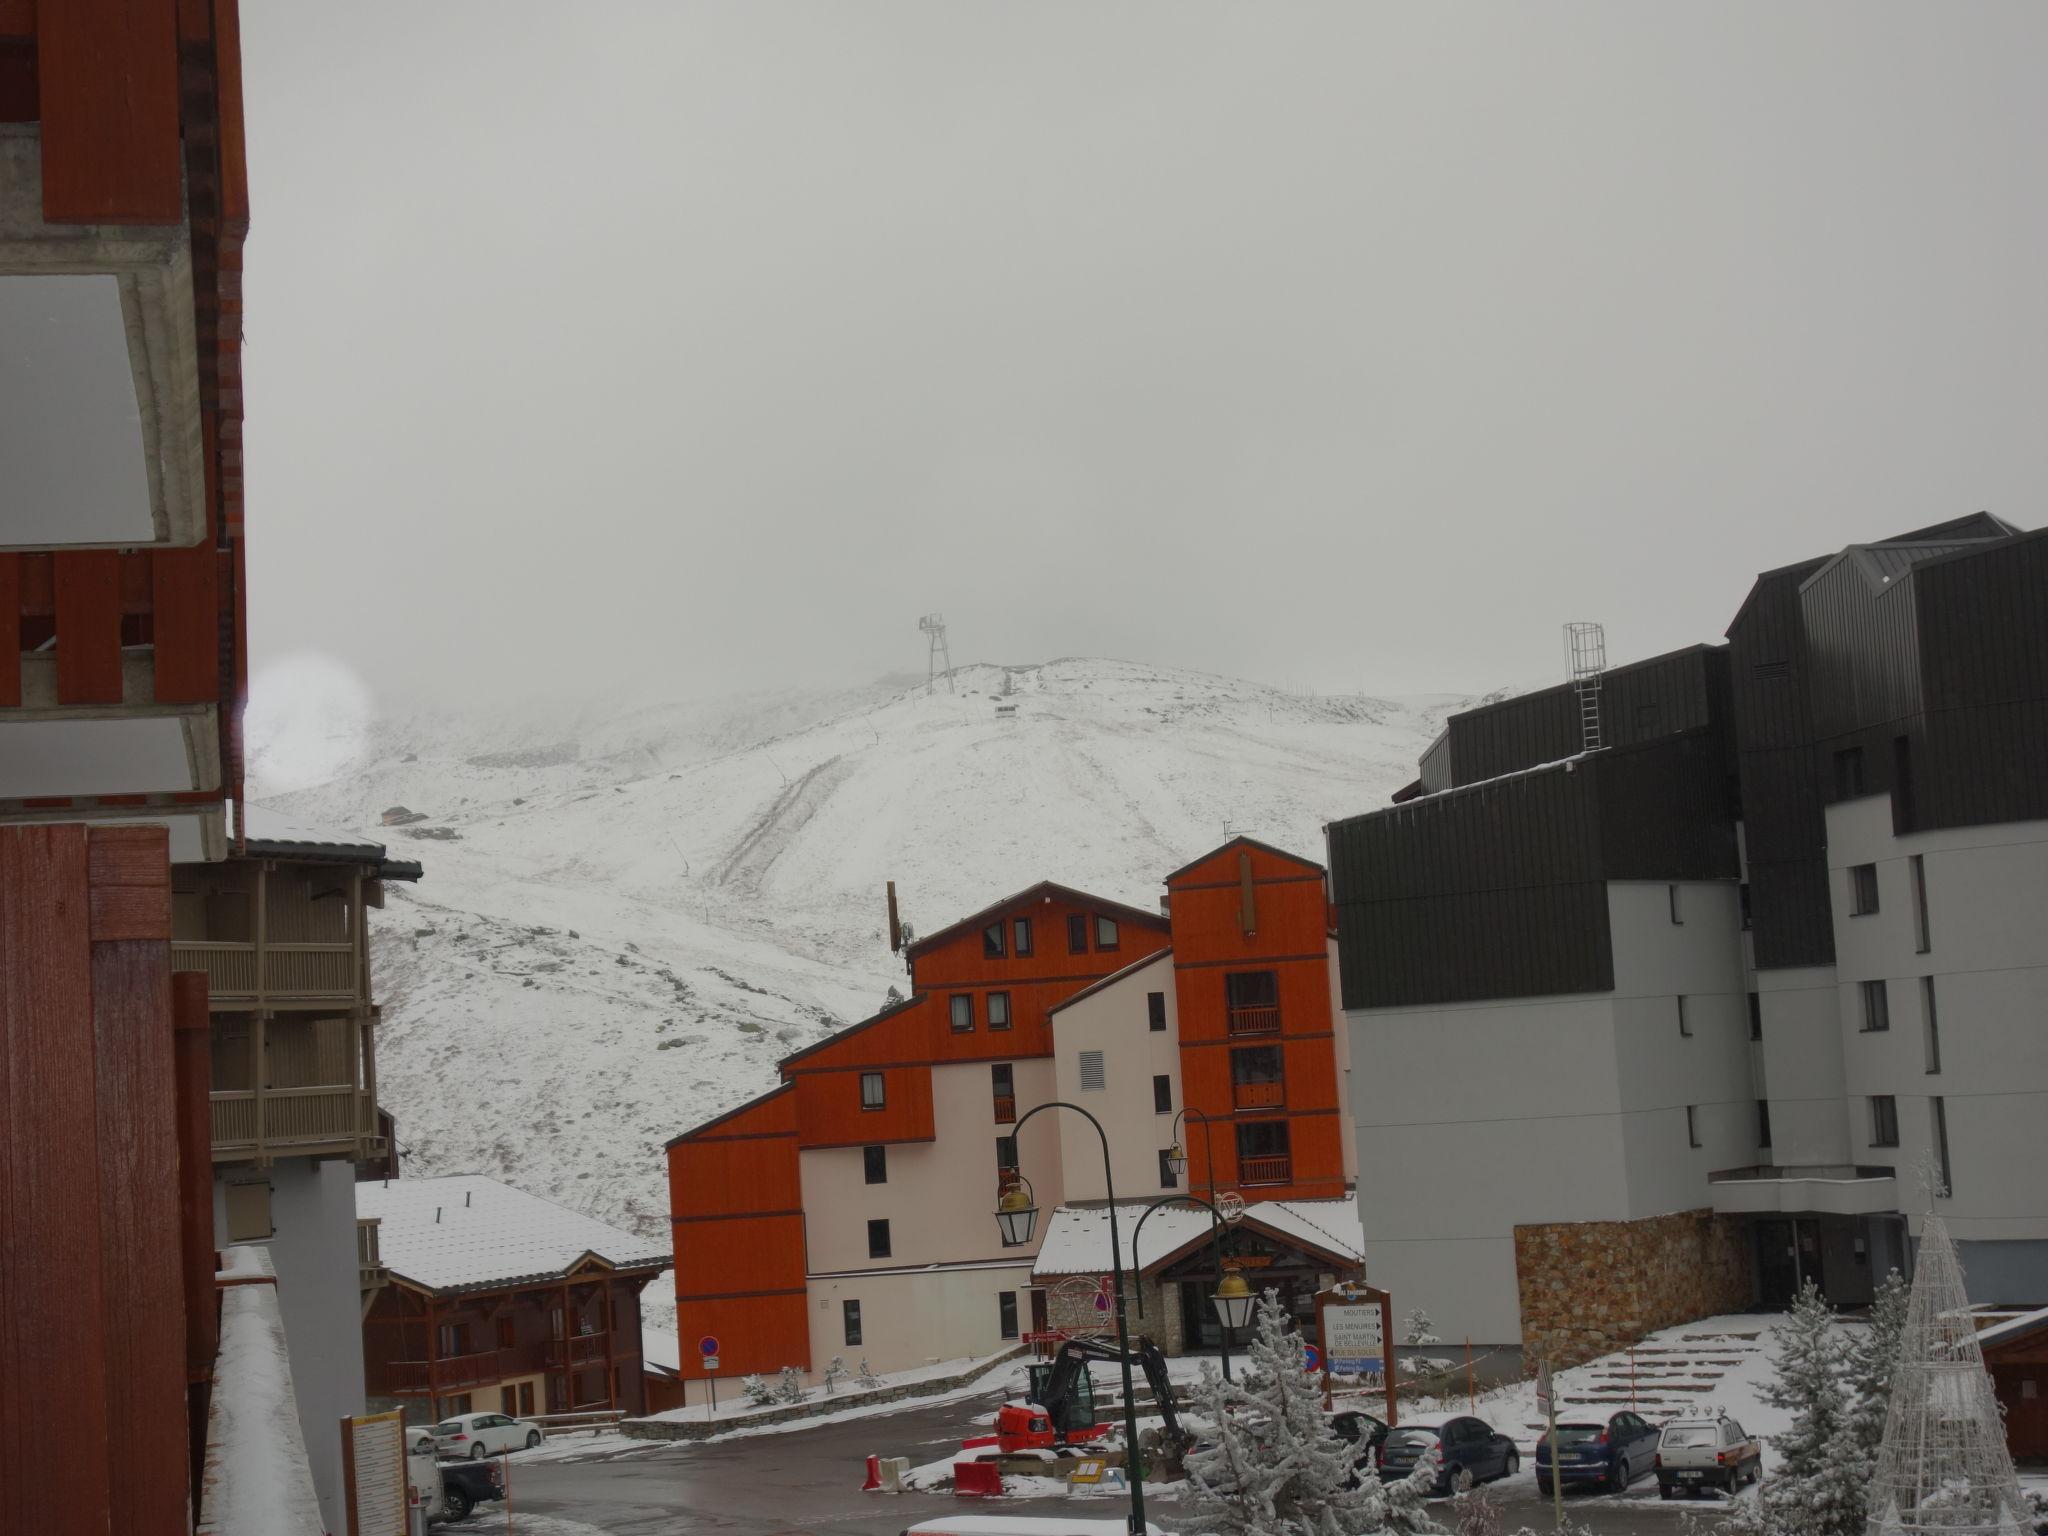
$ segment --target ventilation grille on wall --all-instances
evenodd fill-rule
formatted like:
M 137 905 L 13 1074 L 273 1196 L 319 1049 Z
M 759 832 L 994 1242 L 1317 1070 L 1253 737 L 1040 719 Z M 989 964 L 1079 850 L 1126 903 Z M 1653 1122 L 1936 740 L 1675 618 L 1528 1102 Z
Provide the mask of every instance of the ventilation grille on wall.
M 1106 1086 L 1104 1054 L 1101 1050 L 1085 1050 L 1078 1053 L 1080 1088 L 1084 1091 L 1103 1091 Z

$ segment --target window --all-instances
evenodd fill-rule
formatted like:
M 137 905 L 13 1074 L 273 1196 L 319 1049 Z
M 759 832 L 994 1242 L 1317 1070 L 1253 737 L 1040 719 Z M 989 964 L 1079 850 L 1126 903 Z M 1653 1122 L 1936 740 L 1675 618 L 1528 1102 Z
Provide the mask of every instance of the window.
M 1833 767 L 1835 799 L 1840 800 L 1859 798 L 1867 793 L 1863 749 L 1858 746 L 1835 751 L 1833 755 Z
M 1669 919 L 1673 925 L 1682 925 L 1684 921 L 1681 905 L 1681 887 L 1675 883 L 1667 886 L 1668 897 Z
M 1006 1062 L 991 1064 L 991 1078 L 993 1094 L 998 1097 L 1014 1097 L 1014 1073 L 1012 1064 Z
M 1238 1124 L 1235 1129 L 1240 1181 L 1246 1184 L 1285 1183 L 1291 1178 L 1291 1148 L 1288 1124 L 1283 1121 Z
M 890 1225 L 888 1219 L 871 1219 L 867 1223 L 868 1250 L 871 1259 L 884 1259 L 892 1256 Z
M 1114 918 L 1098 914 L 1095 919 L 1095 941 L 1097 950 L 1116 950 L 1119 946 L 1119 935 L 1118 924 Z
M 998 1292 L 1000 1337 L 1006 1340 L 1018 1338 L 1019 1334 L 1017 1293 L 1013 1291 Z
M 1017 1142 L 1015 1135 L 1006 1135 L 995 1138 L 996 1156 L 996 1164 L 999 1171 L 1008 1170 L 1013 1171 L 1019 1168 Z
M 451 1322 L 441 1324 L 438 1331 L 438 1352 L 442 1358 L 452 1358 L 470 1354 L 470 1332 L 468 1322 Z
M 443 1406 L 443 1418 L 461 1417 L 472 1412 L 472 1396 L 468 1392 L 449 1396 L 443 1396 L 439 1400 Z
M 1928 976 L 1920 979 L 1925 1041 L 1925 1071 L 1929 1074 L 1938 1074 L 1941 1070 L 1939 1031 L 1934 977 Z
M 1178 1187 L 1178 1177 L 1171 1158 L 1171 1149 L 1160 1149 L 1158 1154 L 1159 1164 L 1159 1187 L 1163 1189 L 1173 1189 Z
M 1950 1198 L 1953 1193 L 1953 1180 L 1944 1097 L 1935 1096 L 1929 1099 L 1931 1127 L 1941 1188 L 1937 1191 L 1938 1198 Z
M 1083 1050 L 1078 1054 L 1079 1084 L 1082 1091 L 1103 1091 L 1106 1086 L 1106 1075 L 1104 1053 L 1099 1050 Z
M 1151 1032 L 1165 1032 L 1167 1024 L 1165 997 L 1163 992 L 1149 992 L 1147 996 L 1147 1006 L 1148 1026 Z
M 1900 735 L 1893 738 L 1893 774 L 1892 789 L 1894 833 L 1912 830 L 1915 825 L 1914 785 L 1910 736 Z
M 1687 1005 L 1688 1001 L 1683 994 L 1675 998 L 1678 1032 L 1681 1037 L 1689 1038 L 1693 1035 L 1692 1024 Z
M 1000 920 L 984 928 L 984 958 L 1003 958 L 1006 952 L 1004 923 Z
M 516 1325 L 512 1317 L 499 1317 L 495 1324 L 495 1335 L 496 1347 L 500 1349 L 512 1349 L 516 1343 Z
M 1074 913 L 1067 916 L 1067 936 L 1068 952 L 1073 955 L 1087 952 L 1088 921 L 1085 914 Z
M 1749 1025 L 1749 1038 L 1753 1041 L 1761 1041 L 1763 1037 L 1761 1003 L 1760 994 L 1755 991 L 1747 994 Z
M 1851 867 L 1851 914 L 1855 916 L 1874 914 L 1880 910 L 1876 864 L 1863 864 Z
M 1909 869 L 1915 930 L 1916 952 L 1925 954 L 1931 952 L 1931 937 L 1925 879 L 1924 856 L 1916 854 L 1909 857 Z
M 871 1145 L 863 1147 L 864 1182 L 869 1185 L 879 1185 L 888 1183 L 887 1162 L 887 1148 L 883 1145 Z
M 535 1397 L 534 1384 L 530 1381 L 519 1384 L 519 1405 L 518 1412 L 523 1416 L 531 1417 L 535 1411 Z
M 1033 927 L 1032 920 L 1027 917 L 1019 917 L 1012 922 L 1012 953 L 1019 958 L 1031 956 L 1034 952 Z
M 953 994 L 949 1000 L 951 1029 L 956 1033 L 971 1032 L 974 1028 L 974 1001 L 971 994 Z
M 1171 1078 L 1167 1075 L 1155 1075 L 1152 1081 L 1155 1113 L 1171 1113 L 1173 1109 Z
M 861 1304 L 857 1299 L 842 1300 L 842 1313 L 843 1341 L 848 1346 L 860 1346 L 863 1342 Z
M 1863 1015 L 1862 1032 L 1882 1032 L 1889 1030 L 1887 983 L 1883 980 L 1867 980 L 1860 984 Z
M 1010 996 L 1009 992 L 992 992 L 987 995 L 987 1006 L 988 1026 L 990 1030 L 1007 1030 L 1011 1027 Z
M 1698 1121 L 1697 1106 L 1688 1104 L 1685 1108 L 1685 1120 L 1689 1147 L 1698 1148 L 1702 1146 Z
M 512 1415 L 518 1412 L 518 1396 L 516 1388 L 510 1384 L 501 1388 L 501 1407 L 503 1414 Z
M 1742 881 L 1738 887 L 1740 918 L 1740 930 L 1746 932 L 1751 931 L 1753 925 L 1751 901 L 1751 889 L 1748 881 Z
M 1895 1096 L 1889 1095 L 1874 1095 L 1869 1097 L 1871 1125 L 1870 1144 L 1874 1147 L 1895 1147 L 1899 1144 Z
M 864 1111 L 882 1109 L 886 1103 L 884 1074 L 877 1072 L 861 1073 L 860 1080 L 861 1106 Z
M 1758 1146 L 1763 1149 L 1768 1149 L 1772 1146 L 1770 1116 L 1770 1109 L 1768 1101 L 1760 1100 L 1757 1105 L 1758 1113 Z
M 230 1182 L 225 1187 L 225 1198 L 227 1233 L 229 1242 L 257 1241 L 268 1240 L 274 1233 L 271 1212 L 271 1187 L 268 1181 Z

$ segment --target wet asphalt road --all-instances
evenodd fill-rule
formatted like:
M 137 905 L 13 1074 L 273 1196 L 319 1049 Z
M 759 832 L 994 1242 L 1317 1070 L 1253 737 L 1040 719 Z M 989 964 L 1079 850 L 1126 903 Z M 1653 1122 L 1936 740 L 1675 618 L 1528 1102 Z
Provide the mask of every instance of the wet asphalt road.
M 867 1453 L 907 1456 L 914 1465 L 946 1458 L 974 1424 L 986 1425 L 1001 1396 L 992 1392 L 984 1399 L 923 1407 L 778 1433 L 763 1433 L 696 1445 L 666 1445 L 587 1459 L 528 1462 L 512 1457 L 512 1536 L 521 1536 L 521 1516 L 529 1516 L 529 1536 L 782 1536 L 795 1531 L 845 1532 L 852 1536 L 894 1536 L 916 1522 L 959 1512 L 968 1504 L 948 1494 L 881 1495 L 858 1492 Z M 1623 1496 L 1574 1493 L 1565 1499 L 1567 1518 L 1603 1536 L 1641 1532 L 1677 1536 L 1679 1510 L 1710 1514 L 1715 1501 L 1662 1503 L 1653 1480 L 1644 1479 Z M 1127 1506 L 1112 1495 L 1069 1499 L 1056 1494 L 1044 1499 L 1009 1498 L 972 1504 L 977 1514 L 1068 1514 L 1096 1520 L 1120 1519 Z M 1551 1502 L 1539 1498 L 1527 1462 L 1518 1478 L 1493 1485 L 1506 1511 L 1506 1529 L 1551 1530 Z M 1170 1485 L 1147 1486 L 1148 1515 L 1167 1530 L 1179 1530 L 1182 1508 Z M 467 1536 L 492 1536 L 507 1529 L 504 1515 L 494 1509 L 460 1530 Z M 1436 1517 L 1455 1530 L 1453 1505 L 1439 1502 Z

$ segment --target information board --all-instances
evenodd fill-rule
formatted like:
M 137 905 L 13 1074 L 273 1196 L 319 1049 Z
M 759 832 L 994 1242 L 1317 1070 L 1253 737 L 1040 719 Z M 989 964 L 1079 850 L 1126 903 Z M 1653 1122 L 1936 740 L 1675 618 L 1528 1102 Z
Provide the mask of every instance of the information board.
M 1321 1309 L 1323 1347 L 1327 1368 L 1335 1374 L 1353 1376 L 1376 1374 L 1383 1370 L 1384 1348 L 1381 1304 L 1376 1300 L 1353 1303 L 1332 1301 Z

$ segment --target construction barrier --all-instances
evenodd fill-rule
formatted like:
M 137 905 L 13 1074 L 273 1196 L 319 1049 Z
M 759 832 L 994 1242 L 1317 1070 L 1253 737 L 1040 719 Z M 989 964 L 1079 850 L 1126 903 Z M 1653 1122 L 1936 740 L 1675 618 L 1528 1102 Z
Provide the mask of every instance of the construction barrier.
M 999 1468 L 993 1461 L 961 1461 L 954 1464 L 955 1495 L 968 1497 L 1001 1496 L 1003 1489 Z
M 905 1492 L 911 1464 L 908 1457 L 883 1458 L 881 1465 L 882 1490 L 897 1494 Z

